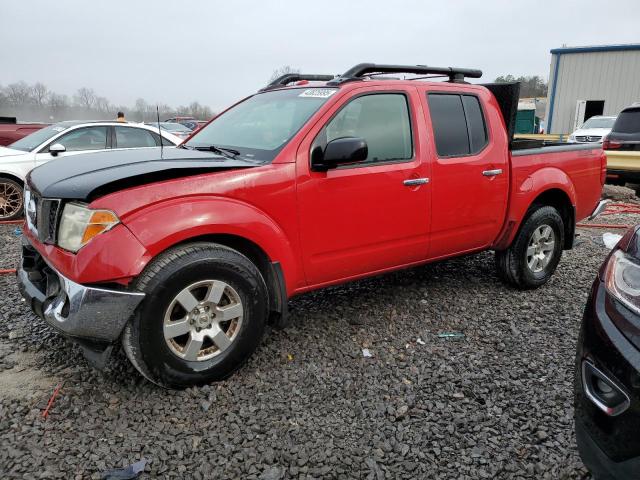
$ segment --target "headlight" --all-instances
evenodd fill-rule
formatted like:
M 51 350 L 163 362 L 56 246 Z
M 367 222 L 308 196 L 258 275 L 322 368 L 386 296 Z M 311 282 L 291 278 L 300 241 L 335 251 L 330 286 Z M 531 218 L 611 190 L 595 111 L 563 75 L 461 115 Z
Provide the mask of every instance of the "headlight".
M 618 250 L 612 254 L 608 262 L 605 277 L 605 284 L 607 292 L 613 296 L 634 312 L 640 315 L 640 266 L 622 251 Z
M 115 214 L 108 210 L 93 210 L 81 205 L 73 203 L 67 203 L 64 208 L 58 231 L 58 246 L 69 251 L 76 252 L 93 238 L 101 233 L 107 231 L 119 223 L 119 220 Z
M 570 141 L 574 141 L 576 140 L 575 135 L 574 136 L 573 134 L 569 136 L 568 139 Z

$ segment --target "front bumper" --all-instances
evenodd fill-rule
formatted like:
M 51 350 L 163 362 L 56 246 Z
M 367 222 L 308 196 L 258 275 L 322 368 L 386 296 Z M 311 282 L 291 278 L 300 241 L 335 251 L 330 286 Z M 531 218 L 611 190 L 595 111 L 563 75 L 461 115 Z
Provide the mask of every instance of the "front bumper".
M 615 303 L 607 294 L 601 280 L 597 278 L 593 286 L 585 309 L 580 337 L 578 343 L 575 374 L 575 424 L 577 444 L 582 460 L 592 473 L 595 479 L 638 479 L 640 470 L 640 439 L 637 432 L 640 431 L 640 351 L 626 336 L 612 319 L 613 309 L 623 308 Z M 619 410 L 606 413 L 594 398 L 583 376 L 585 362 L 593 366 L 626 395 L 629 403 Z
M 141 293 L 84 286 L 67 278 L 50 266 L 36 250 L 25 239 L 23 246 L 21 263 L 17 273 L 18 285 L 21 293 L 34 312 L 62 334 L 77 340 L 84 344 L 108 345 L 116 341 L 130 317 L 145 295 Z

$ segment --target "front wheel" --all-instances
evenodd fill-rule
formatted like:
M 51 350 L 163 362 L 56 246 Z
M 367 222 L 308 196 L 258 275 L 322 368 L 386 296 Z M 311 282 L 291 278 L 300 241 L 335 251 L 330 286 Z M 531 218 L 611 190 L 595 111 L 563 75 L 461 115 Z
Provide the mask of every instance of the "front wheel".
M 146 297 L 123 332 L 122 343 L 127 356 L 133 364 L 147 379 L 163 387 L 180 388 L 204 384 L 226 378 L 244 363 L 257 347 L 263 334 L 268 308 L 267 290 L 263 277 L 253 263 L 240 253 L 222 245 L 207 243 L 196 243 L 175 248 L 163 254 L 151 263 L 136 282 L 136 289 L 146 293 Z
M 22 216 L 23 210 L 23 188 L 19 183 L 12 179 L 0 177 L 0 221 L 6 221 L 18 219 Z
M 507 283 L 522 289 L 536 288 L 547 282 L 556 269 L 561 257 L 564 243 L 564 223 L 561 216 L 555 208 L 550 206 L 543 206 L 532 211 L 525 220 L 511 246 L 506 250 L 496 252 L 495 256 L 497 272 L 501 279 Z

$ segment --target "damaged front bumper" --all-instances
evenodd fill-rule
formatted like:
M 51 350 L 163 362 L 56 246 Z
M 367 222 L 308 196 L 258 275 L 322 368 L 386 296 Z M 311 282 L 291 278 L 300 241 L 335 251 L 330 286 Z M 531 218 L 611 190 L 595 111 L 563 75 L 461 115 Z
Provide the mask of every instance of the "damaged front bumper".
M 45 261 L 41 255 L 24 239 L 21 263 L 17 273 L 18 286 L 23 297 L 34 312 L 57 330 L 81 345 L 87 358 L 97 366 L 103 366 L 111 351 L 112 345 L 119 337 L 124 327 L 146 294 L 142 293 L 83 286 L 65 277 Z

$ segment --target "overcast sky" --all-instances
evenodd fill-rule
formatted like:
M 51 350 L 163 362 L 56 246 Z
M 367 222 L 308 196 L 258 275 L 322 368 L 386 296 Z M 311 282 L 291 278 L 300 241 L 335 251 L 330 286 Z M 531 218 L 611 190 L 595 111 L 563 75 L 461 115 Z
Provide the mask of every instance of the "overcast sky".
M 294 1 L 119 0 L 101 1 L 75 0 L 0 0 L 0 86 L 21 80 L 31 83 L 41 81 L 57 92 L 72 95 L 79 87 L 88 86 L 114 103 L 132 105 L 138 97 L 175 106 L 197 100 L 218 110 L 263 86 L 276 68 L 287 64 L 308 73 L 338 74 L 359 62 L 414 64 L 481 68 L 487 81 L 501 74 L 549 76 L 550 49 L 563 46 L 640 42 L 640 0 L 596 1 L 536 1 L 482 0 L 472 1 L 350 0 Z

